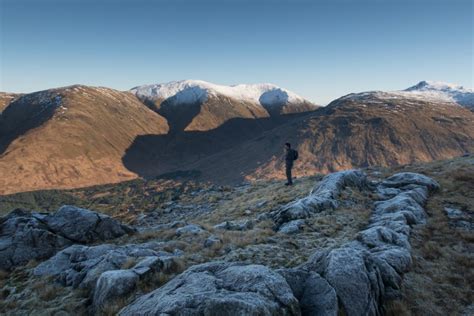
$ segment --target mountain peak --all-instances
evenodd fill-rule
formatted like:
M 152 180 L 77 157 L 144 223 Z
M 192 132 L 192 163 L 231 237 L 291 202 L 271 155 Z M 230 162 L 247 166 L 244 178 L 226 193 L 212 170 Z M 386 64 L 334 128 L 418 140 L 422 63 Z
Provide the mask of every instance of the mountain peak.
M 420 81 L 419 83 L 404 90 L 405 91 L 447 91 L 458 90 L 468 92 L 473 92 L 468 89 L 466 89 L 462 86 L 456 84 L 438 81 L 423 80 L 425 81 Z
M 163 83 L 138 86 L 130 90 L 141 99 L 163 100 L 167 100 L 173 104 L 186 104 L 200 102 L 205 102 L 210 95 L 216 96 L 221 95 L 239 100 L 267 105 L 294 103 L 310 103 L 310 102 L 290 91 L 269 83 L 226 85 L 221 85 L 199 80 L 182 80 Z
M 454 102 L 466 107 L 472 109 L 474 108 L 474 94 L 473 90 L 465 88 L 459 85 L 450 83 L 435 81 L 422 81 L 417 84 L 402 91 L 417 97 L 424 97 L 424 98 L 441 100 Z

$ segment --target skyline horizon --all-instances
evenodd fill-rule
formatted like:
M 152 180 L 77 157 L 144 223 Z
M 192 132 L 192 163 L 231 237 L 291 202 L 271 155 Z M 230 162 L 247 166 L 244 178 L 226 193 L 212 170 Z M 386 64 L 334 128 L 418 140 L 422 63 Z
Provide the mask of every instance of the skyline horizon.
M 228 0 L 224 1 L 208 0 L 197 1 L 101 0 L 0 0 L 0 91 L 26 93 L 76 84 L 107 87 L 123 91 L 142 84 L 153 84 L 194 78 L 218 84 L 229 85 L 247 83 L 271 83 L 294 92 L 317 104 L 325 104 L 345 94 L 367 91 L 391 91 L 405 89 L 423 80 L 441 81 L 456 84 L 470 89 L 474 88 L 474 75 L 473 3 L 469 0 L 363 0 L 355 2 L 347 0 L 294 0 Z

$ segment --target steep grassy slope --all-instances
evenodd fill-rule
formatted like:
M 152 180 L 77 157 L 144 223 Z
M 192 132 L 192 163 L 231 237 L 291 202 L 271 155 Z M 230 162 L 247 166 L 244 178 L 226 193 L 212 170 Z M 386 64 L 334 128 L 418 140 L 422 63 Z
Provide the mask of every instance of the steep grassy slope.
M 474 113 L 452 103 L 437 103 L 406 99 L 390 100 L 378 99 L 374 96 L 370 96 L 366 99 L 340 99 L 306 117 L 290 122 L 229 150 L 206 158 L 188 167 L 200 171 L 204 180 L 239 181 L 243 179 L 284 178 L 283 145 L 288 140 L 299 150 L 300 157 L 295 166 L 295 175 L 300 176 L 309 175 L 318 172 L 324 173 L 357 167 L 376 166 L 392 166 L 421 161 L 425 162 L 459 156 L 465 153 L 474 151 Z
M 63 188 L 87 186 L 98 184 L 116 182 L 132 179 L 138 176 L 123 166 L 121 159 L 125 151 L 132 143 L 138 135 L 167 133 L 168 127 L 166 120 L 146 107 L 132 94 L 105 88 L 94 88 L 82 86 L 73 86 L 25 95 L 10 104 L 0 116 L 0 193 L 18 192 L 43 188 Z

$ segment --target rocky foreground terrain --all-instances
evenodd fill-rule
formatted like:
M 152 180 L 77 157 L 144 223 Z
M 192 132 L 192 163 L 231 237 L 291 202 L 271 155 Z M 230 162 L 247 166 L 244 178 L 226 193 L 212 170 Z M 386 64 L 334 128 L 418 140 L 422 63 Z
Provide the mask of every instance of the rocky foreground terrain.
M 474 156 L 467 156 L 455 159 L 400 167 L 352 170 L 297 179 L 295 186 L 287 189 L 281 182 L 265 181 L 228 187 L 166 180 L 135 180 L 127 183 L 64 191 L 40 191 L 0 197 L 2 217 L 0 221 L 0 313 L 10 315 L 114 315 L 184 314 L 189 315 L 342 315 L 472 315 L 472 286 L 474 279 L 471 268 L 473 248 Z

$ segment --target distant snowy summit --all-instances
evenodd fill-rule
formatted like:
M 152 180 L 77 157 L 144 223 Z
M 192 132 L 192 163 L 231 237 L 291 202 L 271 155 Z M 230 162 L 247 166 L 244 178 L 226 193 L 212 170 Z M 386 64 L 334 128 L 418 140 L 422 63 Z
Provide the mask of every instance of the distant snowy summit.
M 473 109 L 474 107 L 474 92 L 472 89 L 468 89 L 461 86 L 449 83 L 432 81 L 422 81 L 417 84 L 403 91 L 413 94 L 430 98 L 443 100 L 455 102 L 466 107 Z
M 447 102 L 456 103 L 469 109 L 474 110 L 474 91 L 455 84 L 442 82 L 430 81 L 422 81 L 417 84 L 404 90 L 398 91 L 390 91 L 386 92 L 380 91 L 373 91 L 349 94 L 339 99 L 352 99 L 356 100 L 367 99 L 371 97 L 375 97 L 379 99 L 416 99 L 433 102 Z
M 274 105 L 278 105 L 304 103 L 312 103 L 307 100 L 290 91 L 269 83 L 255 84 L 242 84 L 229 86 L 214 84 L 209 82 L 198 80 L 183 80 L 159 84 L 155 84 L 139 86 L 129 90 L 141 99 L 157 101 L 167 101 L 167 104 L 179 105 L 180 104 L 203 103 L 211 96 L 225 96 L 239 101 L 243 101 L 260 104 L 266 107 Z

